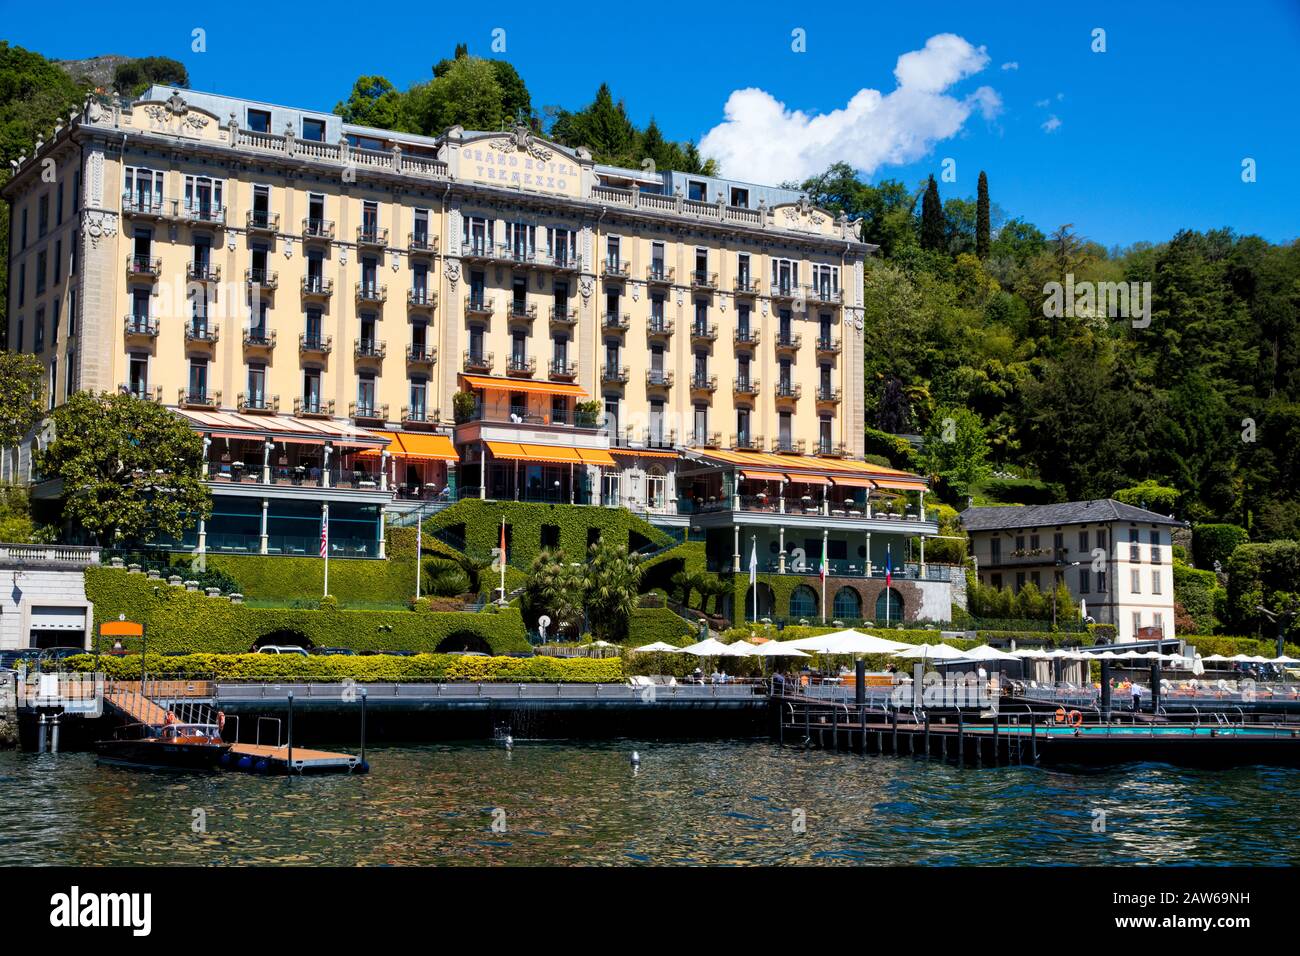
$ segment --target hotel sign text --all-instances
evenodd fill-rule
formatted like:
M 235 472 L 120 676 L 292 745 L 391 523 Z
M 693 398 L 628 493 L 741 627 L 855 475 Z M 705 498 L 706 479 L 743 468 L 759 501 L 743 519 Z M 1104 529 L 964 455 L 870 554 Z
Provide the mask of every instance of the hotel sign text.
M 544 160 L 522 151 L 485 148 L 476 145 L 461 149 L 461 173 L 483 182 L 557 193 L 576 194 L 580 184 L 579 167 L 571 162 L 553 159 Z

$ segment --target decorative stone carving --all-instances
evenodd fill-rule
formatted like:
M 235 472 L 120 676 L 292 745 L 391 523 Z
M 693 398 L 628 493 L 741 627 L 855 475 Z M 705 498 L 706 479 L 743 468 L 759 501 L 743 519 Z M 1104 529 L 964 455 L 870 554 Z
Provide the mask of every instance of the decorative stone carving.
M 291 259 L 293 254 L 293 238 L 287 236 L 283 238 L 284 248 L 284 255 L 286 259 Z
M 453 286 L 459 281 L 460 275 L 460 266 L 458 261 L 446 259 L 444 273 L 447 279 Z
M 86 207 L 98 207 L 103 205 L 103 191 L 104 157 L 103 153 L 97 150 L 89 154 L 88 161 L 88 172 L 84 199 Z
M 594 280 L 589 276 L 583 276 L 580 280 L 579 287 L 580 293 L 583 298 L 584 303 L 589 300 L 594 291 Z
M 95 210 L 86 210 L 83 214 L 82 229 L 89 240 L 92 248 L 98 248 L 100 238 L 110 238 L 117 235 L 118 231 L 117 213 Z
M 527 124 L 517 123 L 512 128 L 508 137 L 493 139 L 488 144 L 490 148 L 503 152 L 509 152 L 513 151 L 526 152 L 534 158 L 543 161 L 548 161 L 555 155 L 552 151 L 540 145 L 534 138 Z

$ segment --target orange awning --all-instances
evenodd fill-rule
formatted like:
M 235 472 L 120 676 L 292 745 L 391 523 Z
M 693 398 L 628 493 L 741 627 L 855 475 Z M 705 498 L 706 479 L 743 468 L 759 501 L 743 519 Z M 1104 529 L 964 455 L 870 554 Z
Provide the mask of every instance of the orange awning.
M 831 480 L 832 484 L 838 487 L 852 487 L 869 488 L 874 484 L 868 476 L 848 476 L 832 475 Z
M 525 457 L 520 444 L 505 442 L 489 441 L 485 443 L 494 458 L 514 460 L 521 459 Z
M 679 457 L 677 452 L 673 451 L 655 450 L 637 448 L 619 447 L 610 449 L 611 455 L 619 455 L 638 456 L 652 458 L 675 458 Z
M 786 482 L 786 476 L 782 473 L 764 471 L 746 470 L 741 473 L 741 478 L 745 480 Z
M 822 475 L 790 473 L 788 477 L 791 482 L 808 484 L 813 485 L 830 485 L 832 482 L 830 478 Z
M 926 490 L 927 485 L 923 482 L 911 481 L 913 482 L 889 479 L 873 478 L 872 482 L 876 487 L 897 490 L 913 491 L 916 490 Z
M 394 452 L 390 445 L 390 452 L 410 460 L 430 460 L 457 461 L 458 457 L 450 436 L 442 434 L 407 433 L 397 435 L 402 449 L 400 453 Z
M 607 451 L 600 449 L 591 449 L 579 448 L 575 449 L 582 461 L 589 464 L 593 464 L 611 467 L 616 467 L 616 462 Z
M 562 383 L 521 379 L 462 374 L 461 378 L 466 386 L 478 389 L 502 391 L 541 393 L 555 395 L 565 395 L 584 398 L 589 394 L 580 386 L 572 383 Z
M 490 441 L 486 443 L 493 456 L 498 459 L 546 463 L 579 464 L 583 462 L 576 449 L 570 447 L 536 444 L 500 442 Z M 608 463 L 613 464 L 612 458 Z

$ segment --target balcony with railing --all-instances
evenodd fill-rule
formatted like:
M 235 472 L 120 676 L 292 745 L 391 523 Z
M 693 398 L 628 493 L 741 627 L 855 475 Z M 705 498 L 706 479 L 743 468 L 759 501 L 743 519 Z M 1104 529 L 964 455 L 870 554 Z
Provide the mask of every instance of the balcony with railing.
M 329 418 L 334 416 L 335 400 L 322 400 L 318 397 L 310 396 L 294 399 L 294 413 L 295 417 L 318 418 Z
M 816 351 L 819 355 L 826 356 L 838 355 L 841 350 L 841 344 L 839 339 L 831 336 L 825 336 L 819 335 L 816 341 Z
M 570 328 L 576 325 L 577 321 L 577 309 L 570 307 L 551 306 L 550 311 L 550 324 L 555 327 Z
M 280 400 L 278 395 L 268 396 L 263 393 L 252 393 L 240 392 L 237 396 L 236 406 L 238 411 L 246 413 L 278 413 L 280 406 Z
M 303 242 L 314 241 L 318 242 L 323 241 L 327 242 L 333 240 L 335 233 L 335 224 L 332 220 L 312 218 L 303 218 L 301 236 Z
M 355 423 L 387 423 L 389 406 L 385 404 L 375 404 L 371 402 L 353 402 L 349 404 L 348 417 Z
M 245 283 L 249 286 L 268 291 L 275 291 L 278 287 L 278 273 L 264 268 L 247 268 L 245 272 Z
M 620 366 L 609 363 L 604 363 L 601 368 L 601 382 L 604 384 L 626 384 L 629 379 L 629 370 L 627 366 Z
M 178 406 L 182 408 L 201 409 L 216 409 L 220 407 L 222 393 L 221 390 L 199 389 L 182 387 L 178 391 Z
M 133 382 L 129 383 L 119 383 L 118 392 L 122 394 L 130 395 L 140 400 L 161 403 L 162 399 L 162 386 L 152 386 L 145 382 Z
M 433 366 L 436 362 L 436 349 L 424 344 L 408 344 L 406 348 L 406 359 L 409 364 L 414 365 Z
M 778 352 L 799 350 L 801 346 L 802 337 L 800 333 L 795 333 L 787 330 L 783 330 L 778 333 L 775 340 L 775 347 Z
M 186 272 L 188 281 L 207 284 L 220 282 L 221 272 L 220 266 L 207 262 L 199 262 L 191 261 L 187 263 Z
M 134 195 L 125 191 L 122 196 L 122 211 L 125 216 L 136 218 L 153 219 L 169 218 L 175 215 L 176 201 L 167 199 L 160 195 Z
M 850 448 L 845 442 L 819 441 L 817 454 L 827 457 L 831 457 L 842 458 L 851 457 L 852 453 Z
M 625 280 L 630 276 L 631 266 L 629 261 L 607 256 L 602 262 L 602 275 L 608 278 L 614 279 Z
M 799 288 L 796 283 L 778 281 L 771 283 L 769 293 L 771 298 L 777 300 L 792 300 L 798 296 Z
M 690 435 L 690 443 L 695 446 L 713 448 L 720 448 L 722 444 L 722 437 L 721 432 L 694 431 Z
M 718 386 L 718 378 L 716 374 L 706 374 L 696 373 L 691 376 L 690 385 L 691 391 L 698 392 L 712 393 L 716 391 Z
M 299 337 L 299 352 L 305 355 L 317 355 L 322 356 L 330 354 L 332 350 L 332 336 L 324 336 L 317 334 L 301 333 Z
M 471 261 L 489 261 L 498 258 L 498 249 L 491 242 L 472 240 L 461 247 L 460 254 L 462 260 Z
M 389 231 L 387 228 L 381 228 L 375 225 L 368 225 L 364 224 L 357 227 L 356 232 L 356 242 L 359 247 L 376 248 L 387 248 Z
M 794 383 L 787 381 L 779 381 L 776 387 L 774 394 L 778 401 L 783 400 L 797 401 L 801 398 L 802 390 L 801 384 Z
M 827 284 L 811 284 L 806 287 L 806 300 L 819 305 L 839 305 L 842 301 L 842 291 Z
M 265 210 L 253 209 L 246 212 L 246 228 L 249 233 L 272 234 L 279 232 L 280 214 Z
M 428 426 L 436 424 L 440 418 L 438 410 L 429 411 L 425 405 L 412 406 L 406 405 L 401 408 L 400 420 L 403 426 Z
M 308 275 L 302 278 L 300 287 L 303 298 L 314 299 L 323 299 L 331 297 L 333 293 L 333 280 L 329 277 Z
M 548 374 L 550 379 L 555 380 L 571 380 L 577 377 L 577 362 L 569 361 L 558 359 L 553 359 L 548 366 Z
M 481 373 L 490 374 L 494 367 L 494 355 L 490 352 L 484 352 L 470 349 L 463 353 L 463 371 L 470 373 Z
M 532 377 L 536 371 L 536 359 L 533 357 L 528 357 L 512 355 L 507 362 L 506 371 L 507 375 L 517 377 Z
M 647 327 L 647 336 L 650 338 L 668 338 L 672 336 L 674 332 L 674 320 L 666 317 L 657 317 L 653 316 L 648 320 Z
M 733 450 L 744 451 L 762 451 L 762 442 L 747 431 L 742 433 L 733 433 L 731 436 L 731 446 Z
M 225 226 L 226 218 L 226 210 L 224 206 L 207 203 L 197 202 L 196 203 L 182 204 L 180 208 L 180 214 L 183 219 L 204 225 L 220 228 Z
M 465 316 L 490 317 L 494 311 L 494 303 L 490 298 L 479 296 L 471 295 L 465 299 Z
M 717 323 L 710 323 L 692 322 L 690 327 L 691 331 L 691 338 L 692 342 L 706 342 L 711 343 L 717 340 L 718 336 L 718 327 Z
M 648 266 L 646 272 L 646 280 L 648 285 L 660 285 L 664 286 L 673 284 L 675 277 L 675 268 L 671 267 L 665 267 L 661 263 Z
M 369 360 L 380 361 L 386 357 L 386 343 L 367 337 L 354 338 L 354 358 L 359 361 Z
M 161 273 L 161 257 L 138 255 L 127 255 L 126 260 L 126 273 L 128 278 L 157 279 Z
M 408 236 L 408 251 L 409 255 L 432 256 L 437 254 L 439 246 L 438 237 L 432 236 L 426 232 L 422 233 L 410 232 Z
M 124 334 L 128 339 L 135 338 L 155 339 L 159 331 L 159 324 L 157 319 L 142 315 L 127 314 L 124 318 Z
M 710 272 L 706 270 L 692 270 L 690 274 L 690 284 L 693 290 L 716 291 L 719 285 L 719 277 L 717 272 Z
M 430 312 L 436 307 L 437 299 L 437 292 L 424 288 L 412 288 L 407 290 L 407 301 L 408 307 L 411 311 Z
M 770 450 L 774 453 L 798 454 L 803 455 L 806 445 L 803 439 L 784 438 L 779 437 L 771 439 Z
M 760 339 L 760 330 L 756 328 L 753 327 L 749 328 L 736 328 L 733 339 L 735 346 L 743 348 L 752 348 L 758 346 Z
M 264 326 L 244 329 L 242 335 L 243 347 L 250 349 L 269 350 L 273 349 L 276 343 L 276 330 L 267 330 Z
M 759 291 L 759 283 L 755 280 L 748 276 L 740 276 L 734 282 L 734 291 L 737 296 L 753 297 L 757 295 Z
M 671 388 L 674 380 L 674 375 L 672 371 L 668 371 L 655 369 L 649 369 L 646 373 L 646 383 L 648 388 Z
M 358 280 L 355 285 L 355 291 L 356 301 L 360 304 L 380 305 L 387 301 L 387 288 L 385 284 L 372 281 Z
M 602 318 L 602 326 L 605 330 L 612 331 L 626 331 L 630 326 L 630 313 L 612 312 L 606 312 Z
M 576 273 L 581 271 L 582 267 L 581 257 L 567 254 L 554 254 L 541 249 L 529 254 L 526 264 L 530 267 L 536 269 L 553 271 L 559 273 Z
M 818 387 L 815 400 L 820 404 L 838 404 L 841 400 L 839 387 L 832 385 L 822 385 Z
M 745 376 L 737 376 L 734 380 L 734 385 L 733 390 L 736 397 L 741 398 L 752 399 L 756 397 L 759 391 L 760 384 L 758 379 Z
M 187 344 L 204 345 L 215 345 L 219 339 L 219 323 L 211 322 L 198 322 L 192 321 L 185 324 L 185 340 Z
M 538 308 L 535 303 L 520 302 L 512 299 L 508 305 L 507 320 L 512 323 L 525 323 L 530 324 L 537 318 Z

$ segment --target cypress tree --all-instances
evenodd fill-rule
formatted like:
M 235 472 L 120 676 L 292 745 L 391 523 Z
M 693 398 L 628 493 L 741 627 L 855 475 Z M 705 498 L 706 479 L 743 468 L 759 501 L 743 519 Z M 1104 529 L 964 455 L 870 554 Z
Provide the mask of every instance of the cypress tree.
M 939 251 L 944 250 L 946 230 L 945 219 L 936 181 L 931 174 L 923 198 L 921 223 L 920 244 L 923 249 Z
M 976 255 L 981 260 L 987 260 L 990 250 L 990 209 L 987 177 L 985 172 L 981 171 L 978 178 L 976 226 Z

